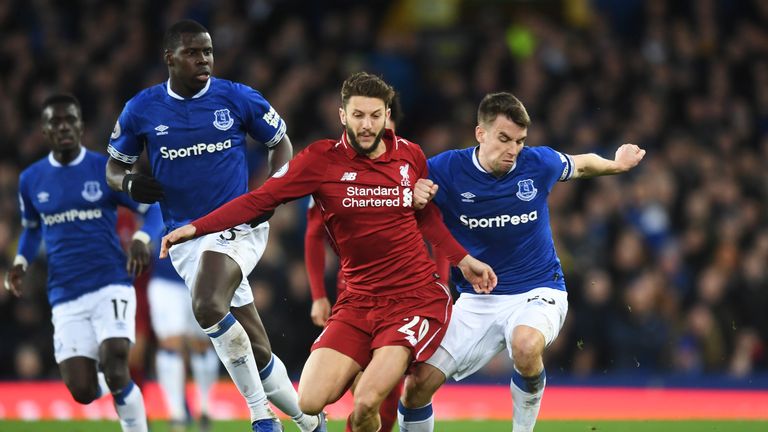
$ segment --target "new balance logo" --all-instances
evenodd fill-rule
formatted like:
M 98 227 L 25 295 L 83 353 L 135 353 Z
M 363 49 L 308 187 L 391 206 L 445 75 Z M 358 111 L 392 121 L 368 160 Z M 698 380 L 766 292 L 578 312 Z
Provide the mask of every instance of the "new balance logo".
M 168 133 L 167 131 L 169 128 L 170 127 L 162 124 L 154 128 L 157 131 L 156 135 L 158 136 L 163 135 L 167 135 Z
M 341 177 L 340 181 L 352 181 L 356 180 L 356 177 L 357 173 L 355 172 L 345 172 Z
M 474 202 L 474 197 L 475 199 L 476 195 L 470 192 L 465 192 L 461 194 L 459 194 L 463 197 L 462 200 L 464 202 Z

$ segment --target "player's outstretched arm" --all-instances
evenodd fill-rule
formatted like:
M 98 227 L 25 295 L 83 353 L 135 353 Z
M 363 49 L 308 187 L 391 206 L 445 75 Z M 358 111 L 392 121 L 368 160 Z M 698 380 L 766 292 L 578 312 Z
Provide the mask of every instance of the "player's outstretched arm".
M 488 294 L 494 289 L 497 283 L 497 277 L 491 267 L 487 264 L 474 258 L 470 255 L 466 255 L 458 264 L 457 266 L 461 271 L 465 279 L 472 285 L 476 293 L 483 294 Z
M 110 158 L 107 164 L 106 171 L 107 184 L 114 190 L 126 192 L 134 201 L 151 204 L 164 198 L 164 192 L 162 186 L 154 177 L 144 174 L 132 172 L 133 165 L 129 164 Z
M 168 251 L 173 245 L 182 243 L 186 241 L 194 238 L 197 230 L 195 226 L 191 224 L 187 224 L 174 230 L 162 238 L 159 258 L 166 258 L 168 255 Z
M 614 160 L 609 160 L 592 153 L 572 156 L 575 168 L 573 178 L 586 178 L 605 175 L 612 175 L 626 172 L 638 165 L 643 158 L 646 152 L 638 146 L 633 144 L 623 144 L 616 151 Z
M 421 178 L 415 184 L 413 192 L 413 209 L 420 210 L 426 206 L 428 202 L 432 200 L 438 191 L 438 185 L 433 182 L 431 179 Z

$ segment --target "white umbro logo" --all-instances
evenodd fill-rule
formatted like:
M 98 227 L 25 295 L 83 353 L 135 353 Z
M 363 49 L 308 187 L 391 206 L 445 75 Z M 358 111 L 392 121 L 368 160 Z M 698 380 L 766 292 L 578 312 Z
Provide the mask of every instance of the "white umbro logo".
M 356 177 L 357 173 L 355 172 L 344 172 L 340 180 L 341 181 L 352 181 L 356 180 Z
M 474 197 L 475 199 L 476 195 L 470 192 L 465 192 L 460 195 L 463 197 L 462 200 L 464 202 L 474 202 Z
M 44 191 L 43 191 L 37 194 L 38 201 L 41 203 L 45 203 L 48 202 L 50 194 L 48 192 Z
M 157 132 L 157 136 L 163 135 L 167 135 L 168 133 L 167 131 L 169 128 L 170 127 L 162 124 L 154 128 Z

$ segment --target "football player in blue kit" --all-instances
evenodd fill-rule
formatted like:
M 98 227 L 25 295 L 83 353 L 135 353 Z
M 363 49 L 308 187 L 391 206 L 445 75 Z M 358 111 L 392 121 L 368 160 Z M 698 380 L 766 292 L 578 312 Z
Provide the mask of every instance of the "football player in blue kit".
M 29 264 L 37 255 L 43 239 L 48 261 L 47 293 L 52 309 L 55 358 L 66 386 L 77 403 L 88 404 L 106 393 L 112 393 L 123 432 L 147 432 L 146 414 L 141 390 L 131 379 L 128 366 L 128 356 L 131 343 L 135 341 L 136 296 L 129 273 L 139 275 L 149 263 L 148 232 L 156 231 L 163 225 L 158 205 L 138 204 L 123 193 L 115 192 L 107 187 L 104 169 L 107 156 L 86 150 L 82 145 L 83 124 L 80 104 L 73 95 L 59 94 L 48 98 L 43 102 L 42 119 L 43 134 L 52 149 L 49 155 L 33 164 L 20 174 L 19 193 L 23 229 L 13 267 L 6 276 L 5 287 L 18 296 L 22 293 L 22 280 Z M 120 204 L 146 216 L 143 230 L 134 234 L 127 261 L 116 232 L 117 208 Z
M 623 173 L 638 165 L 646 153 L 634 144 L 623 144 L 616 152 L 614 160 L 607 160 L 595 154 L 566 155 L 546 146 L 525 147 L 530 119 L 522 103 L 510 93 L 487 94 L 479 106 L 475 136 L 480 146 L 448 151 L 428 159 L 429 179 L 420 179 L 414 192 L 414 206 L 421 207 L 432 198 L 441 210 L 447 227 L 469 253 L 492 266 L 498 277 L 498 284 L 490 294 L 477 294 L 458 272 L 452 270 L 452 279 L 460 293 L 445 337 L 435 354 L 406 379 L 405 390 L 399 409 L 400 431 L 432 431 L 435 425 L 430 399 L 447 378 L 460 380 L 474 373 L 505 347 L 515 364 L 510 385 L 514 407 L 513 432 L 532 432 L 538 414 L 546 379 L 542 357 L 544 351 L 556 338 L 564 322 L 568 307 L 567 295 L 563 272 L 553 244 L 547 199 L 554 184 L 559 181 Z
M 261 94 L 248 86 L 212 76 L 214 62 L 212 41 L 207 29 L 195 21 L 184 20 L 171 25 L 164 37 L 164 58 L 169 74 L 168 81 L 143 90 L 127 102 L 115 126 L 108 149 L 111 157 L 107 165 L 107 179 L 112 188 L 124 191 L 139 202 L 159 202 L 167 229 L 172 230 L 206 214 L 248 191 L 248 169 L 246 161 L 246 134 L 268 147 L 271 173 L 287 163 L 292 156 L 292 146 L 286 132 L 286 124 Z M 299 409 L 297 394 L 280 359 L 272 353 L 267 335 L 253 302 L 253 294 L 247 279 L 266 248 L 269 226 L 265 221 L 252 222 L 173 247 L 169 253 L 174 266 L 192 292 L 192 307 L 197 322 L 211 339 L 217 353 L 248 405 L 254 431 L 277 431 L 282 428 L 267 402 L 267 398 L 279 409 L 292 417 L 302 431 L 325 430 L 324 416 L 306 416 Z M 134 172 L 133 166 L 146 148 L 152 174 Z

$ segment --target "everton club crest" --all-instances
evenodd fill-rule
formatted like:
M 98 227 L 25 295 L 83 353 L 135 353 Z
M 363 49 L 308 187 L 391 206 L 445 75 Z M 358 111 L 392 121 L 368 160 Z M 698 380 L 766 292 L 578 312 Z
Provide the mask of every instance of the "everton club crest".
M 100 188 L 100 183 L 97 181 L 87 181 L 84 183 L 84 187 L 81 193 L 82 197 L 86 200 L 90 202 L 96 202 L 104 195 Z
M 518 191 L 515 196 L 524 201 L 530 201 L 535 198 L 537 194 L 537 190 L 535 187 L 532 179 L 527 179 L 518 181 Z
M 219 109 L 214 112 L 214 118 L 213 125 L 218 129 L 224 131 L 228 130 L 234 124 L 234 120 L 231 118 L 229 109 Z

